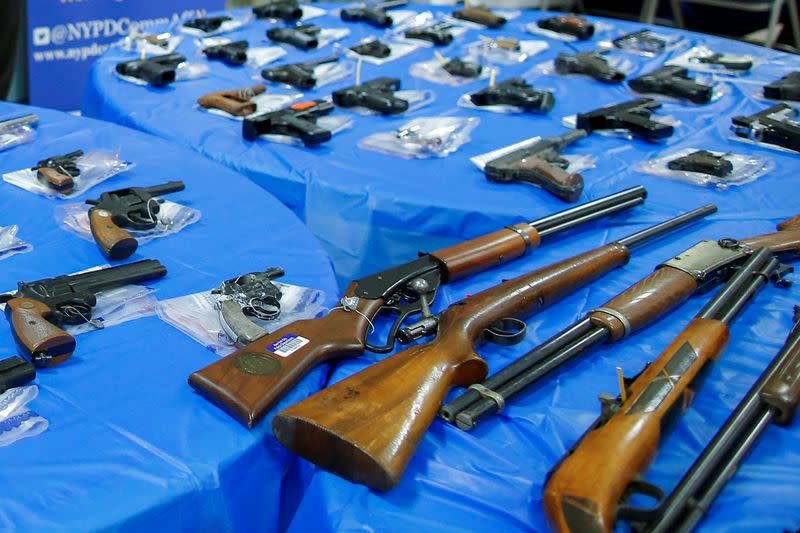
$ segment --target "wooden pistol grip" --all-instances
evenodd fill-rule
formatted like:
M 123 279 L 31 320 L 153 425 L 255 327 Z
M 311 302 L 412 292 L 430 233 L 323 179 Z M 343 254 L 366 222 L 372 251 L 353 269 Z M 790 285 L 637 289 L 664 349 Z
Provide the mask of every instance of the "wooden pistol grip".
M 74 182 L 72 177 L 67 174 L 63 174 L 56 169 L 48 167 L 42 167 L 37 170 L 39 177 L 48 183 L 51 188 L 60 192 L 65 193 L 71 192 L 74 187 Z
M 132 235 L 115 224 L 110 213 L 106 210 L 93 208 L 89 212 L 90 229 L 95 241 L 105 256 L 110 259 L 117 261 L 125 259 L 131 256 L 136 250 L 138 246 L 138 242 Z
M 222 408 L 247 427 L 252 427 L 260 421 L 272 407 L 312 369 L 319 364 L 332 359 L 356 356 L 363 352 L 368 323 L 367 316 L 371 320 L 383 304 L 383 300 L 360 299 L 357 309 L 360 313 L 338 309 L 323 317 L 291 323 L 210 365 L 192 374 L 189 378 L 189 384 L 202 395 Z M 354 282 L 345 294 L 352 295 L 356 286 Z
M 538 247 L 540 240 L 538 232 L 535 228 L 526 223 L 520 223 L 434 252 L 429 254 L 442 263 L 444 267 L 446 281 L 453 281 L 503 264 L 523 255 L 530 249 Z
M 794 418 L 800 398 L 800 337 L 794 336 L 783 349 L 786 350 L 784 359 L 764 385 L 760 394 L 762 401 L 776 410 L 776 423 L 783 425 L 789 425 Z
M 76 346 L 75 339 L 66 332 L 50 323 L 46 318 L 52 311 L 46 305 L 36 300 L 27 298 L 13 298 L 7 302 L 5 312 L 12 328 L 12 332 L 19 349 L 38 366 L 51 366 L 61 363 L 71 356 Z
M 631 482 L 644 472 L 657 451 L 662 427 L 673 408 L 686 408 L 692 396 L 691 384 L 705 365 L 720 356 L 728 339 L 728 328 L 721 321 L 695 318 L 652 365 L 648 366 L 630 387 L 628 399 L 606 423 L 586 433 L 574 450 L 566 456 L 549 477 L 544 492 L 544 505 L 550 523 L 556 531 L 589 532 L 612 532 L 616 507 Z
M 583 193 L 584 187 L 584 181 L 581 173 L 570 173 L 566 170 L 539 157 L 534 156 L 520 160 L 514 168 L 533 173 L 536 179 L 535 183 L 560 199 L 571 202 L 577 201 Z
M 681 304 L 697 290 L 697 282 L 693 276 L 681 270 L 667 266 L 658 269 L 623 292 L 590 314 L 590 318 L 593 324 L 604 328 L 611 333 L 611 342 L 616 341 L 656 320 Z M 617 313 L 627 320 L 627 327 L 613 312 Z M 610 309 L 612 313 L 603 310 Z
M 278 413 L 273 419 L 273 434 L 283 446 L 323 468 L 351 481 L 382 491 L 390 490 L 399 482 L 406 467 L 450 388 L 455 384 L 466 385 L 480 381 L 486 376 L 486 363 L 474 353 L 470 342 L 463 337 L 455 346 L 443 340 L 416 346 L 393 355 L 357 373 Z

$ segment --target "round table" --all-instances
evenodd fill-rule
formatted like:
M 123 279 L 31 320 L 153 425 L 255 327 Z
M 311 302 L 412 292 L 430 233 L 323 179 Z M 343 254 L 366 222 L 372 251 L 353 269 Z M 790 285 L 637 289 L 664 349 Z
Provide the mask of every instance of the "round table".
M 276 443 L 265 426 L 250 432 L 194 392 L 185 381 L 190 373 L 213 362 L 217 356 L 154 315 L 78 336 L 76 353 L 66 363 L 38 372 L 39 396 L 29 406 L 50 422 L 46 432 L 0 449 L 0 482 L 5 488 L 0 499 L 0 528 L 32 530 L 170 529 L 277 530 L 283 512 L 290 513 L 296 503 L 294 485 L 304 478 L 298 461 Z M 285 282 L 325 290 L 331 303 L 338 292 L 328 256 L 294 214 L 265 191 L 237 173 L 164 140 L 123 127 L 50 110 L 0 103 L 0 118 L 36 113 L 40 118 L 37 140 L 2 153 L 0 173 L 25 168 L 45 157 L 81 149 L 119 150 L 122 157 L 136 163 L 136 167 L 87 191 L 71 202 L 81 202 L 106 190 L 184 180 L 186 188 L 177 200 L 201 211 L 201 220 L 177 234 L 143 244 L 131 260 L 158 259 L 168 268 L 167 277 L 150 283 L 160 300 L 205 290 L 239 274 L 278 265 L 286 269 Z M 0 266 L 0 287 L 12 291 L 18 283 L 74 272 L 106 263 L 96 246 L 59 227 L 52 211 L 63 200 L 47 199 L 2 182 L 0 198 L 3 225 L 18 224 L 19 237 L 35 246 L 32 252 L 7 258 Z M 322 387 L 327 372 L 321 367 L 291 393 L 295 401 Z M 7 320 L 0 321 L 0 358 L 13 355 L 15 348 Z

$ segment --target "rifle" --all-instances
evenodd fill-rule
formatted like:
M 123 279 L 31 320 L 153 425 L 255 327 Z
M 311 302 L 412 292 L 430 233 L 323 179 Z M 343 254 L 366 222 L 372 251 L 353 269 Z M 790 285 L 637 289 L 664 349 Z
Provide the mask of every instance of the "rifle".
M 715 241 L 703 241 L 658 266 L 654 272 L 519 358 L 478 385 L 471 388 L 444 406 L 439 413 L 442 418 L 463 430 L 470 430 L 490 415 L 500 412 L 509 400 L 567 362 L 580 356 L 601 343 L 614 343 L 664 317 L 694 294 L 705 292 L 715 285 L 726 281 L 753 252 L 766 247 L 776 253 L 800 251 L 800 219 L 794 218 L 780 225 L 781 231 L 740 240 L 726 238 Z
M 561 52 L 554 61 L 556 71 L 560 74 L 582 74 L 587 75 L 599 81 L 607 83 L 621 83 L 626 77 L 625 73 L 611 67 L 604 55 L 608 51 L 593 51 L 573 54 Z
M 156 260 L 144 260 L 128 264 L 79 274 L 66 275 L 30 282 L 19 282 L 17 292 L 0 295 L 0 303 L 5 303 L 5 315 L 11 325 L 13 335 L 19 350 L 37 366 L 44 367 L 59 364 L 71 356 L 77 344 L 72 336 L 61 329 L 65 325 L 77 325 L 90 322 L 97 293 L 127 285 L 160 278 L 166 275 L 166 269 Z
M 323 317 L 295 322 L 191 375 L 188 381 L 198 392 L 227 411 L 247 427 L 252 427 L 313 367 L 330 360 L 359 356 L 365 349 L 378 353 L 388 353 L 393 349 L 397 333 L 407 318 L 427 311 L 434 301 L 440 284 L 466 277 L 520 257 L 537 246 L 542 238 L 642 203 L 646 194 L 643 187 L 636 187 L 527 223 L 522 223 L 427 254 L 409 262 L 349 283 L 341 299 L 342 305 Z M 367 337 L 367 328 L 380 314 L 396 314 L 385 345 L 375 345 Z
M 653 111 L 662 107 L 661 103 L 649 98 L 642 98 L 619 104 L 605 107 L 586 113 L 581 113 L 576 116 L 576 127 L 590 132 L 603 129 L 626 129 L 635 137 L 651 141 L 667 138 L 673 134 L 674 126 L 652 120 L 651 116 Z
M 264 93 L 267 89 L 262 85 L 255 85 L 255 86 L 239 89 L 218 91 L 206 94 L 198 99 L 198 104 L 207 109 L 220 109 L 229 113 L 235 116 L 246 116 L 256 112 L 257 108 L 257 104 L 251 100 L 255 96 Z
M 391 48 L 377 39 L 373 39 L 352 47 L 349 49 L 360 55 L 365 55 L 380 58 L 387 58 L 391 53 Z
M 407 0 L 394 0 L 372 5 L 363 5 L 355 7 L 341 8 L 340 15 L 341 20 L 348 22 L 365 22 L 374 27 L 379 28 L 387 28 L 393 25 L 393 18 L 384 10 L 394 7 L 402 6 L 407 4 Z
M 321 467 L 349 480 L 377 490 L 389 490 L 398 483 L 421 438 L 434 419 L 441 403 L 453 385 L 465 386 L 481 381 L 487 372 L 487 364 L 473 349 L 487 330 L 508 330 L 513 321 L 519 322 L 525 318 L 606 273 L 627 264 L 633 247 L 717 210 L 715 206 L 707 206 L 684 214 L 627 237 L 509 280 L 455 303 L 438 316 L 437 336 L 434 340 L 401 351 L 276 414 L 273 420 L 273 434 L 283 446 Z
M 316 86 L 317 80 L 314 75 L 315 68 L 320 65 L 338 61 L 338 56 L 330 56 L 312 61 L 285 65 L 267 68 L 261 71 L 262 77 L 267 80 L 278 83 L 284 83 L 300 89 L 311 89 Z
M 130 257 L 138 247 L 138 241 L 123 228 L 142 231 L 154 228 L 158 223 L 157 215 L 160 211 L 160 205 L 163 201 L 155 197 L 170 193 L 185 190 L 184 182 L 174 181 L 156 186 L 126 188 L 102 193 L 99 199 L 86 200 L 86 203 L 93 206 L 88 213 L 92 236 L 102 252 L 107 258 L 117 261 Z
M 800 152 L 800 125 L 796 119 L 798 110 L 787 104 L 781 103 L 749 116 L 737 116 L 732 118 L 732 131 L 738 136 Z
M 220 323 L 223 329 L 230 339 L 239 347 L 243 347 L 266 335 L 266 330 L 252 322 L 249 317 L 253 317 L 262 320 L 274 320 L 280 315 L 281 309 L 280 301 L 283 295 L 280 289 L 271 281 L 283 276 L 285 272 L 281 267 L 274 267 L 262 272 L 254 272 L 238 276 L 222 283 L 221 286 L 211 291 L 212 294 L 219 295 L 227 298 L 220 301 L 218 307 Z
M 230 66 L 242 66 L 247 60 L 247 51 L 249 44 L 246 40 L 241 40 L 233 42 L 207 47 L 202 50 L 208 59 L 217 60 L 221 60 L 226 64 Z
M 155 87 L 164 87 L 176 80 L 176 67 L 187 60 L 184 55 L 178 54 L 168 54 L 144 59 L 138 59 L 120 63 L 116 65 L 116 71 L 123 76 L 128 76 L 140 79 Z
M 18 117 L 2 120 L 0 122 L 0 134 L 7 133 L 15 129 L 25 126 L 35 127 L 38 126 L 39 118 L 37 114 L 29 114 Z
M 560 136 L 555 136 L 543 139 L 530 146 L 520 148 L 486 163 L 484 170 L 487 180 L 498 183 L 525 182 L 540 186 L 560 199 L 567 201 L 575 201 L 581 196 L 584 186 L 583 178 L 580 173 L 570 173 L 566 170 L 569 164 L 567 160 L 560 157 L 560 153 L 569 145 L 587 136 L 587 131 L 577 129 Z
M 224 22 L 232 20 L 230 16 L 225 15 L 221 16 L 198 18 L 192 19 L 184 23 L 184 26 L 197 29 L 205 33 L 210 33 L 219 30 Z
M 748 56 L 732 55 L 724 55 L 720 53 L 714 53 L 708 56 L 694 57 L 689 58 L 689 62 L 714 65 L 719 65 L 729 70 L 744 71 L 750 70 L 752 67 L 752 61 Z
M 381 77 L 370 81 L 332 92 L 332 101 L 340 107 L 349 108 L 361 106 L 384 115 L 392 115 L 401 113 L 409 109 L 409 102 L 395 96 L 395 92 L 400 89 L 400 79 L 396 78 Z
M 252 10 L 257 19 L 269 18 L 280 19 L 286 22 L 292 22 L 302 19 L 303 11 L 296 0 L 280 0 L 271 2 L 265 5 L 254 7 Z
M 458 58 L 454 58 L 442 63 L 442 67 L 445 71 L 453 76 L 471 78 L 477 78 L 482 74 L 483 68 L 480 64 Z
M 318 47 L 319 43 L 318 37 L 322 29 L 315 25 L 302 25 L 291 28 L 272 28 L 267 31 L 267 37 L 273 41 L 288 44 L 303 50 L 310 50 Z
M 81 149 L 64 155 L 50 157 L 40 161 L 31 169 L 37 172 L 37 179 L 52 189 L 64 194 L 69 194 L 74 189 L 74 178 L 80 176 L 80 169 L 76 161 L 85 154 Z
M 555 32 L 573 36 L 580 40 L 588 40 L 595 34 L 595 26 L 585 18 L 573 15 L 571 16 L 559 16 L 551 17 L 539 20 L 536 24 L 541 28 Z
M 330 114 L 335 109 L 331 102 L 323 100 L 316 100 L 307 102 L 297 103 L 281 110 L 270 112 L 252 117 L 245 118 L 243 122 L 243 137 L 247 140 L 255 140 L 259 135 L 270 134 L 286 135 L 300 139 L 307 146 L 314 146 L 330 140 L 332 136 L 332 132 L 318 126 L 316 122 L 319 117 Z
M 522 78 L 511 78 L 511 79 L 492 85 L 469 95 L 471 102 L 477 106 L 507 105 L 519 107 L 528 112 L 539 113 L 549 112 L 555 104 L 555 98 L 552 92 L 544 90 L 536 90 Z
M 713 87 L 700 84 L 691 79 L 688 74 L 688 69 L 676 66 L 664 66 L 654 71 L 629 81 L 630 86 L 635 92 L 661 94 L 678 98 L 683 98 L 697 104 L 705 104 L 711 101 L 713 94 Z
M 782 267 L 766 248 L 754 254 L 703 309 L 670 344 L 657 360 L 649 365 L 633 381 L 623 384 L 620 398 L 601 396 L 602 414 L 573 448 L 549 474 L 544 491 L 545 510 L 552 527 L 558 531 L 611 532 L 616 517 L 638 522 L 645 514 L 627 503 L 626 494 L 641 493 L 659 499 L 662 494 L 659 488 L 639 478 L 655 454 L 663 425 L 670 414 L 676 414 L 682 402 L 686 403 L 693 395 L 704 369 L 722 355 L 729 336 L 729 324 L 747 304 L 771 279 L 778 278 Z
M 617 48 L 626 50 L 631 49 L 639 50 L 654 54 L 661 54 L 667 46 L 667 42 L 662 38 L 656 35 L 650 30 L 640 30 L 619 37 L 613 40 L 612 44 Z
M 725 177 L 733 171 L 733 164 L 722 156 L 716 156 L 711 152 L 704 150 L 700 150 L 679 158 L 672 160 L 667 163 L 667 167 L 672 170 L 695 172 L 721 177 Z
M 492 13 L 488 8 L 482 7 L 472 7 L 470 6 L 453 12 L 452 15 L 455 18 L 479 24 L 492 29 L 498 29 L 502 27 L 506 24 L 507 20 L 506 18 Z
M 790 73 L 776 81 L 764 86 L 763 93 L 765 98 L 776 100 L 787 100 L 800 101 L 800 71 L 796 71 Z
M 442 46 L 449 45 L 453 40 L 453 35 L 448 30 L 454 27 L 450 24 L 445 22 L 440 22 L 431 25 L 408 29 L 404 34 L 407 38 L 422 40 L 430 42 L 437 46 Z

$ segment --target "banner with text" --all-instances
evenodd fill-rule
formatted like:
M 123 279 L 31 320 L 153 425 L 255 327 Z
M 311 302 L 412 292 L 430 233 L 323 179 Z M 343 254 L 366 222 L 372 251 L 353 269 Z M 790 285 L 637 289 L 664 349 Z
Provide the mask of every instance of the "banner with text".
M 150 27 L 188 18 L 194 15 L 223 8 L 226 0 L 169 0 L 162 2 L 150 0 L 27 0 L 28 75 L 30 100 L 31 104 L 67 110 L 79 110 L 90 67 L 94 60 L 112 44 L 132 31 L 146 31 Z

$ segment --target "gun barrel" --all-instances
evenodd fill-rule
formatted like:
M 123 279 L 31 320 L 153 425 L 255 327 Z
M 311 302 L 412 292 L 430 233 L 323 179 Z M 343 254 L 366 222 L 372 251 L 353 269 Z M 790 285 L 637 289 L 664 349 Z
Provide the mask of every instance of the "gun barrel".
M 681 225 L 700 219 L 717 211 L 717 206 L 713 204 L 709 204 L 683 214 L 619 240 L 617 242 L 629 248 L 636 246 L 644 242 L 660 236 Z
M 6 131 L 13 128 L 20 126 L 26 125 L 37 126 L 39 119 L 38 115 L 34 114 L 29 114 L 22 116 L 4 120 L 0 121 L 0 131 Z
M 165 276 L 167 272 L 166 268 L 157 260 L 144 260 L 136 262 L 78 274 L 63 276 L 66 281 L 79 289 L 84 288 L 97 292 L 127 284 L 133 284 L 158 278 Z
M 161 196 L 167 194 L 184 190 L 185 186 L 184 182 L 180 181 L 171 181 L 160 185 L 145 187 L 146 192 L 152 196 Z
M 612 213 L 643 203 L 648 194 L 644 186 L 636 186 L 563 211 L 529 222 L 529 225 L 536 229 L 542 237 L 556 232 L 565 230 L 586 222 L 597 219 Z
M 340 56 L 334 55 L 319 59 L 297 64 L 303 67 L 314 67 L 323 64 L 330 63 L 338 61 L 339 57 Z

